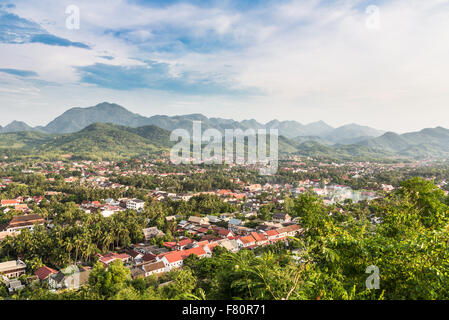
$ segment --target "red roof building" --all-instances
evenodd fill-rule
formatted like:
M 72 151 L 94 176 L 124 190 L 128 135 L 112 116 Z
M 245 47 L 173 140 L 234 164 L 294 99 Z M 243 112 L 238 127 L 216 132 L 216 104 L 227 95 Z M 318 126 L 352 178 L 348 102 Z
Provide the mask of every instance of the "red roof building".
M 264 234 L 260 233 L 252 232 L 251 235 L 256 240 L 256 244 L 259 245 L 263 245 L 267 243 L 268 241 L 268 239 Z
M 155 260 L 156 259 L 156 255 L 149 253 L 145 254 L 142 258 L 142 260 L 144 263 Z
M 269 231 L 265 231 L 265 233 L 267 236 L 268 240 L 272 242 L 276 242 L 277 241 L 279 237 L 279 233 L 275 230 L 267 230 Z
M 250 235 L 246 236 L 244 236 L 239 238 L 238 240 L 241 244 L 244 247 L 248 247 L 256 244 L 256 240 Z
M 168 248 L 174 248 L 176 246 L 176 242 L 164 242 L 163 245 L 164 246 Z
M 187 250 L 179 251 L 172 251 L 165 254 L 163 256 L 159 255 L 158 257 L 169 269 L 182 267 L 183 263 L 183 260 L 192 254 L 193 254 L 199 257 L 199 258 L 203 257 L 207 255 L 207 253 L 203 247 L 196 247 Z
M 57 274 L 59 272 L 51 268 L 44 266 L 41 267 L 35 271 L 35 275 L 41 280 L 45 280 L 53 274 Z
M 21 203 L 20 202 L 20 201 L 16 199 L 10 200 L 12 199 L 8 199 L 4 200 L 1 200 L 1 204 L 2 208 L 4 206 L 15 206 Z
M 193 243 L 192 239 L 188 238 L 186 239 L 185 239 L 178 241 L 175 247 L 177 250 L 181 250 L 186 246 L 192 243 Z
M 122 260 L 124 263 L 129 261 L 131 258 L 131 256 L 125 253 L 119 254 L 110 252 L 102 256 L 98 254 L 100 263 L 101 262 L 107 267 L 108 265 L 116 260 Z

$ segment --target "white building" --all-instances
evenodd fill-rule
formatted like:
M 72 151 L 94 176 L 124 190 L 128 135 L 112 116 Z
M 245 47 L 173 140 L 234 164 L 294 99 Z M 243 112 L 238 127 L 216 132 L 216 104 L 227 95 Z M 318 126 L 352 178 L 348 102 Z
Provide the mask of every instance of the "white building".
M 8 261 L 0 263 L 0 275 L 4 276 L 7 278 L 16 278 L 21 276 L 21 275 L 25 274 L 26 269 L 26 265 L 23 261 L 19 260 L 11 260 L 13 261 Z
M 148 277 L 152 275 L 153 274 L 157 274 L 162 273 L 165 271 L 166 267 L 164 262 L 162 261 L 157 261 L 143 266 L 143 270 L 145 271 L 145 277 Z
M 142 200 L 138 199 L 131 199 L 133 200 L 128 200 L 126 203 L 126 208 L 129 209 L 138 211 L 143 209 L 145 204 L 146 203 Z

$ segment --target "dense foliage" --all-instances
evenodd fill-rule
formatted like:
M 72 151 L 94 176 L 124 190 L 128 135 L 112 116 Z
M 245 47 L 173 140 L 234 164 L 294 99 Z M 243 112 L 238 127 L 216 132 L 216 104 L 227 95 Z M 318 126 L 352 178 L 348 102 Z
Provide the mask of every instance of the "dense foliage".
M 449 299 L 449 249 L 449 215 L 448 200 L 442 191 L 429 181 L 415 178 L 402 183 L 401 188 L 385 197 L 370 203 L 342 204 L 339 211 L 336 207 L 326 207 L 318 197 L 306 193 L 290 201 L 287 209 L 292 216 L 298 217 L 304 232 L 300 237 L 290 239 L 288 246 L 280 244 L 259 249 L 255 251 L 242 250 L 234 254 L 219 247 L 215 248 L 212 258 L 197 259 L 194 255 L 186 259 L 184 268 L 159 277 L 130 280 L 128 269 L 118 263 L 106 271 L 99 263 L 94 266 L 88 285 L 75 292 L 50 293 L 44 288 L 26 288 L 15 298 L 51 299 L 301 299 Z M 149 212 L 141 215 L 127 211 L 108 220 L 97 216 L 83 217 L 67 204 L 57 210 L 54 218 L 58 225 L 50 231 L 39 228 L 32 234 L 25 232 L 14 239 L 7 239 L 0 247 L 2 257 L 18 255 L 25 257 L 31 268 L 40 264 L 40 256 L 53 265 L 65 264 L 80 258 L 88 260 L 92 252 L 106 250 L 112 245 L 127 245 L 140 238 L 140 229 L 144 224 L 144 217 L 152 217 Z M 366 272 L 368 266 L 376 266 L 380 273 L 380 289 L 367 289 L 366 281 L 370 274 Z M 153 205 L 151 213 L 163 212 L 164 208 Z

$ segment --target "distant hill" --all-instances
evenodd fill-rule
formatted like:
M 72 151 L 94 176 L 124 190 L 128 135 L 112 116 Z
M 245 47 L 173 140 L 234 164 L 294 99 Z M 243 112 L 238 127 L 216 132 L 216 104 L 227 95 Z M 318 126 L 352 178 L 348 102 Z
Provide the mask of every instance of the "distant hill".
M 28 131 L 4 133 L 0 133 L 0 155 L 25 155 L 39 157 L 56 157 L 66 153 L 76 157 L 92 159 L 109 159 L 128 158 L 132 156 L 167 153 L 175 143 L 170 140 L 170 131 L 166 130 L 154 125 L 147 125 L 136 128 L 108 123 L 94 123 L 75 133 L 57 134 L 50 134 L 37 131 Z M 280 135 L 278 141 L 279 155 L 294 154 L 344 160 L 374 160 L 394 158 L 449 158 L 449 130 L 439 127 L 400 135 L 388 132 L 377 138 L 371 138 L 351 144 L 331 144 L 318 136 L 300 137 L 290 139 Z M 197 119 L 198 115 L 190 115 L 190 120 Z M 189 121 L 184 118 L 180 121 Z
M 0 133 L 18 132 L 29 131 L 34 131 L 35 129 L 31 127 L 24 122 L 20 121 L 14 121 L 4 127 L 1 127 L 0 125 Z
M 158 115 L 147 118 L 146 123 L 148 125 L 154 125 L 167 130 L 172 131 L 176 129 L 184 129 L 190 132 L 192 132 L 193 121 L 201 121 L 201 127 L 203 131 L 209 129 L 216 129 L 223 133 L 225 129 L 241 129 L 245 131 L 246 127 L 240 123 L 234 120 L 230 119 L 212 118 L 208 118 L 203 115 L 199 114 L 187 114 L 189 115 L 176 116 L 172 116 Z
M 13 149 L 18 149 L 23 148 L 28 149 L 39 146 L 47 141 L 51 139 L 51 135 L 40 132 L 26 131 L 18 132 L 0 133 L 0 149 L 6 149 L 4 148 Z
M 385 132 L 378 130 L 366 126 L 362 126 L 355 124 L 349 124 L 337 128 L 333 130 L 326 135 L 323 136 L 323 138 L 334 143 L 347 144 L 352 144 L 363 139 L 381 136 Z
M 299 144 L 297 154 L 304 156 L 319 157 L 331 159 L 348 161 L 373 160 L 382 160 L 399 157 L 395 154 L 387 151 L 374 149 L 368 147 L 357 145 L 327 145 L 327 146 L 315 141 L 309 141 Z
M 162 129 L 152 126 L 136 129 L 110 124 L 100 123 L 96 123 L 90 125 L 79 132 L 57 136 L 41 146 L 40 149 L 45 152 L 56 152 L 90 156 L 99 155 L 106 155 L 111 158 L 115 156 L 121 156 L 126 157 L 153 153 L 169 147 L 169 132 L 162 133 Z
M 441 127 L 424 129 L 418 132 L 405 133 L 400 135 L 392 132 L 388 132 L 376 138 L 365 138 L 355 143 L 349 144 L 342 144 L 326 145 L 317 138 L 300 143 L 297 148 L 299 154 L 316 157 L 316 156 L 346 160 L 363 159 L 376 159 L 395 158 L 399 157 L 412 159 L 435 158 L 440 158 L 449 159 L 449 130 Z M 294 141 L 299 142 L 297 137 Z
M 324 137 L 328 135 L 335 130 L 335 129 L 327 124 L 323 121 L 317 121 L 304 126 L 304 132 L 303 136 L 317 136 Z
M 146 126 L 135 128 L 130 128 L 128 127 L 123 129 L 135 134 L 149 141 L 153 145 L 161 148 L 165 148 L 169 147 L 175 143 L 170 141 L 170 132 L 166 130 L 153 125 Z
M 290 140 L 298 145 L 305 142 L 316 142 L 320 144 L 328 146 L 334 144 L 318 136 L 299 136 L 291 139 Z
M 396 152 L 403 149 L 409 147 L 408 141 L 400 135 L 392 132 L 388 132 L 383 135 L 379 137 L 372 139 L 366 139 L 357 143 L 357 144 L 374 148 L 388 150 L 392 152 Z
M 75 133 L 59 134 L 48 134 L 40 132 L 28 132 L 8 133 L 0 134 L 0 155 L 12 149 L 26 153 L 31 155 L 51 157 L 65 154 L 69 154 L 76 157 L 91 159 L 109 159 L 128 158 L 132 156 L 145 155 L 167 152 L 176 142 L 170 140 L 170 131 L 151 125 L 134 128 L 107 123 L 94 123 Z M 278 140 L 279 154 L 289 154 L 297 151 L 295 143 L 281 135 Z M 269 147 L 270 140 L 267 136 L 267 146 Z M 247 140 L 245 140 L 245 149 L 247 149 Z M 203 146 L 209 144 L 204 141 Z
M 68 110 L 43 127 L 34 128 L 49 133 L 70 133 L 79 131 L 94 123 L 109 123 L 137 128 L 142 126 L 153 125 L 169 131 L 176 129 L 185 129 L 191 132 L 193 121 L 201 121 L 202 130 L 206 130 L 212 128 L 224 133 L 225 129 L 239 129 L 243 130 L 251 129 L 255 130 L 262 129 L 277 129 L 280 135 L 289 138 L 316 136 L 319 137 L 328 143 L 338 143 L 349 144 L 357 142 L 365 138 L 381 136 L 382 132 L 375 129 L 354 124 L 343 126 L 335 129 L 324 122 L 320 121 L 304 125 L 296 121 L 292 120 L 285 121 L 273 120 L 265 124 L 259 123 L 254 119 L 238 121 L 232 119 L 214 118 L 208 118 L 201 114 L 191 114 L 174 116 L 158 115 L 146 117 L 131 112 L 119 105 L 107 102 L 103 102 L 95 106 L 84 108 L 77 107 Z
M 213 118 L 209 119 L 201 114 L 194 114 L 179 116 L 172 116 L 158 115 L 150 117 L 145 117 L 131 112 L 120 105 L 104 102 L 92 107 L 82 108 L 77 107 L 68 110 L 56 118 L 47 125 L 40 128 L 47 133 L 70 133 L 79 131 L 94 123 L 109 123 L 131 127 L 140 127 L 150 125 L 154 125 L 170 131 L 180 128 L 191 131 L 193 121 L 202 121 L 202 129 L 214 128 L 221 130 L 232 128 L 236 128 L 245 129 L 245 126 L 236 121 L 217 118 Z
M 296 121 L 286 121 L 272 120 L 265 125 L 265 128 L 270 129 L 279 129 L 279 134 L 289 138 L 293 138 L 301 136 L 324 136 L 330 133 L 334 128 L 328 125 L 324 122 L 320 121 L 304 125 Z
M 0 129 L 0 150 L 5 153 L 12 150 L 16 153 L 57 154 L 65 153 L 94 156 L 121 157 L 167 151 L 175 143 L 170 141 L 170 132 L 176 129 L 185 129 L 191 133 L 194 121 L 201 121 L 202 130 L 216 129 L 223 133 L 227 129 L 255 130 L 264 129 L 279 129 L 279 154 L 295 154 L 326 157 L 338 159 L 377 159 L 381 157 L 400 157 L 415 158 L 438 157 L 449 158 L 449 130 L 441 127 L 424 129 L 418 132 L 413 132 L 400 135 L 392 132 L 385 133 L 376 129 L 356 124 L 350 124 L 334 128 L 321 121 L 305 125 L 293 120 L 284 121 L 272 120 L 265 124 L 260 123 L 254 119 L 240 121 L 220 118 L 209 118 L 201 114 L 191 114 L 174 116 L 158 115 L 146 117 L 131 112 L 117 104 L 104 102 L 92 107 L 69 109 L 45 126 L 33 128 L 22 122 L 15 121 Z
M 55 156 L 65 154 L 70 154 L 78 157 L 92 159 L 108 159 L 127 158 L 133 156 L 153 154 L 163 152 L 167 152 L 173 143 L 169 141 L 170 134 L 168 131 L 154 126 L 149 126 L 133 128 L 104 123 L 96 123 L 88 126 L 79 132 L 64 134 L 48 134 L 40 132 L 29 132 L 7 133 L 0 134 L 0 152 L 6 153 L 12 149 L 19 150 L 30 155 L 43 156 Z
M 373 139 L 367 139 L 356 144 L 369 147 L 379 150 L 385 150 L 396 153 L 396 154 L 414 158 L 434 156 L 435 157 L 444 157 L 449 156 L 449 130 L 441 127 L 434 128 L 427 128 L 417 132 L 406 133 L 399 135 L 395 133 L 388 132 L 381 136 Z
M 147 118 L 131 112 L 119 105 L 105 102 L 95 106 L 86 108 L 73 108 L 68 110 L 56 118 L 44 127 L 41 129 L 48 133 L 70 133 L 79 131 L 94 123 L 109 123 L 126 126 L 135 127 L 146 125 Z

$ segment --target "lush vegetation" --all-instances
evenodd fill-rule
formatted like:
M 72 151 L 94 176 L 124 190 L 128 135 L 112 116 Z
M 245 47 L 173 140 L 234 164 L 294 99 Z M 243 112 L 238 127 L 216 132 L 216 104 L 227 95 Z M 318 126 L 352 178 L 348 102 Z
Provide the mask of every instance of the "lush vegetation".
M 417 178 L 403 182 L 398 190 L 381 199 L 369 203 L 347 204 L 336 207 L 327 207 L 315 196 L 307 194 L 288 200 L 284 207 L 292 216 L 298 217 L 304 232 L 302 236 L 290 239 L 289 246 L 280 245 L 267 247 L 254 252 L 245 249 L 233 254 L 221 248 L 214 249 L 213 258 L 198 259 L 194 255 L 188 258 L 183 269 L 155 278 L 130 280 L 128 269 L 118 263 L 105 271 L 101 265 L 95 265 L 87 286 L 76 292 L 50 293 L 42 287 L 28 288 L 15 296 L 19 298 L 48 299 L 323 299 L 449 299 L 449 247 L 449 214 L 448 199 L 441 190 L 430 182 Z M 18 255 L 25 257 L 31 268 L 38 265 L 43 256 L 47 263 L 58 265 L 72 262 L 78 259 L 89 261 L 92 252 L 106 250 L 113 245 L 125 246 L 141 237 L 140 230 L 147 216 L 157 220 L 154 215 L 158 212 L 164 217 L 164 208 L 151 205 L 152 211 L 139 215 L 128 211 L 108 220 L 94 215 L 82 217 L 68 204 L 55 211 L 54 219 L 56 227 L 49 231 L 39 228 L 32 234 L 25 232 L 14 239 L 8 239 L 1 244 L 1 256 L 5 257 Z M 378 266 L 380 273 L 380 289 L 367 289 L 366 282 L 369 275 L 365 270 L 370 266 Z
M 178 128 L 184 128 L 191 132 L 192 120 L 203 120 L 203 129 L 214 128 L 204 116 L 192 117 L 187 116 L 184 120 L 160 117 L 152 120 L 142 119 L 119 106 L 106 104 L 106 108 L 111 107 L 125 113 L 122 119 L 114 117 L 110 123 L 105 123 L 109 117 L 103 114 L 104 110 L 90 119 L 80 115 L 72 115 L 83 118 L 75 121 L 68 118 L 58 124 L 54 123 L 44 130 L 50 134 L 39 131 L 29 131 L 9 133 L 0 133 L 0 156 L 5 156 L 22 159 L 35 158 L 54 159 L 69 154 L 76 158 L 87 158 L 95 160 L 104 159 L 121 159 L 137 156 L 156 154 L 160 154 L 167 151 L 175 143 L 170 140 L 170 130 Z M 303 136 L 292 137 L 281 129 L 278 141 L 278 155 L 299 154 L 303 156 L 332 159 L 342 161 L 390 161 L 400 159 L 447 158 L 449 154 L 447 150 L 449 143 L 449 130 L 439 127 L 401 135 L 388 133 L 376 138 L 361 136 L 357 139 L 353 140 L 342 137 L 333 142 L 332 136 L 311 137 Z M 216 123 L 216 128 L 222 128 L 223 123 Z M 98 123 L 92 123 L 92 119 L 98 119 Z M 242 124 L 235 123 L 237 129 Z M 128 126 L 118 125 L 113 123 L 125 124 Z M 143 125 L 135 129 L 134 125 Z M 283 134 L 287 134 L 291 138 L 286 138 Z
M 160 154 L 167 151 L 172 144 L 169 139 L 169 132 L 154 126 L 141 127 L 137 129 L 110 124 L 98 123 L 91 125 L 76 133 L 62 134 L 47 134 L 39 132 L 25 132 L 0 134 L 0 155 L 25 159 L 29 158 L 54 159 L 66 155 L 70 155 L 75 158 L 79 158 L 96 160 L 107 159 L 122 159 L 139 155 Z

